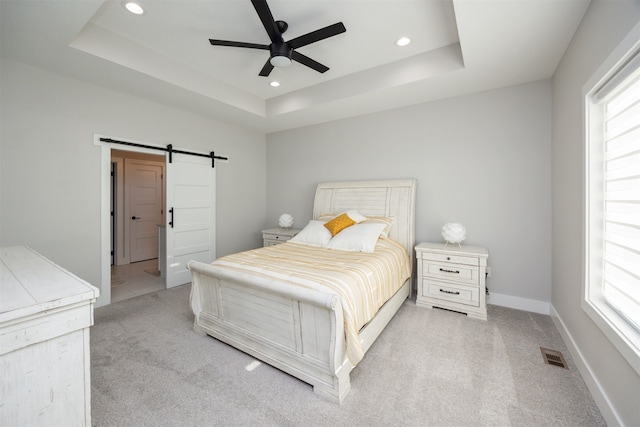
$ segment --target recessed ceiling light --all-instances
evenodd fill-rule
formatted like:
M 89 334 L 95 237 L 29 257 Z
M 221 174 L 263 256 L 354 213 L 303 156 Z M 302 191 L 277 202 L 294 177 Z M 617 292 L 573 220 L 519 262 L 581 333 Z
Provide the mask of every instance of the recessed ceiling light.
M 270 86 L 275 87 L 279 87 L 280 85 L 281 84 L 277 81 L 272 81 L 271 83 L 270 81 Z
M 411 42 L 410 38 L 406 37 L 401 37 L 396 41 L 396 45 L 399 46 L 405 46 L 407 45 Z
M 122 4 L 128 11 L 134 14 L 139 15 L 143 14 L 144 10 L 137 2 L 129 0 L 125 0 Z

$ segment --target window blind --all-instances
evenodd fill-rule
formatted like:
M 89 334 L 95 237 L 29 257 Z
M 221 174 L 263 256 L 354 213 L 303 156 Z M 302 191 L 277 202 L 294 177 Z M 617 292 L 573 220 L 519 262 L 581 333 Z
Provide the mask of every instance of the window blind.
M 604 220 L 603 294 L 605 301 L 635 328 L 640 331 L 640 67 L 630 72 L 626 66 L 626 78 L 613 90 L 608 90 L 606 96 L 602 98 L 604 118 Z

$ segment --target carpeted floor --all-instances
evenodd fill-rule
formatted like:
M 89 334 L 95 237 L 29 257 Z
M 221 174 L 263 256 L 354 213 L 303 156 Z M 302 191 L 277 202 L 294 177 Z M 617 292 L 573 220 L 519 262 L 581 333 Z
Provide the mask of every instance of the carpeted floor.
M 192 331 L 192 316 L 188 302 L 190 287 L 185 285 L 101 307 L 95 310 L 95 325 L 91 328 L 92 418 L 94 426 L 347 426 L 601 426 L 605 423 L 549 316 L 489 305 L 487 322 L 470 319 L 461 314 L 436 309 L 432 310 L 417 307 L 414 302 L 408 300 L 351 375 L 352 389 L 341 406 L 314 394 L 312 387 L 266 364 L 252 365 L 253 358 L 210 337 L 202 337 Z M 540 351 L 541 346 L 562 352 L 569 366 L 569 370 L 545 364 Z

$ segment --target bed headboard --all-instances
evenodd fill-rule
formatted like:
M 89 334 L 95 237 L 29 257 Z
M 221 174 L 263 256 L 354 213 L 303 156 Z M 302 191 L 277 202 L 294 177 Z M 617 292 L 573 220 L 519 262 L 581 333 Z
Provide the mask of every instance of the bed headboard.
M 417 181 L 413 179 L 400 179 L 396 180 L 350 181 L 319 183 L 316 190 L 313 211 L 313 218 L 318 219 L 321 214 L 339 213 L 351 209 L 356 209 L 365 216 L 376 216 L 393 217 L 394 221 L 390 232 L 389 237 L 402 244 L 407 250 L 413 267 L 413 254 L 415 243 L 415 202 Z

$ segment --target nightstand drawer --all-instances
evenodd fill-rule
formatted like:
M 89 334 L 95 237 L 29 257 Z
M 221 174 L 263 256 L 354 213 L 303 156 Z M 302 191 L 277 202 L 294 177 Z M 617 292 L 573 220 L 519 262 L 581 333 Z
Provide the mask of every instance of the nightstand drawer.
M 454 255 L 437 253 L 427 252 L 422 252 L 422 260 L 429 260 L 442 262 L 459 264 L 474 265 L 476 266 L 479 265 L 479 257 L 470 257 Z
M 467 265 L 455 264 L 437 263 L 430 261 L 422 261 L 422 267 L 423 275 L 457 282 L 473 284 L 477 285 L 479 276 L 479 268 Z
M 263 239 L 266 241 L 270 241 L 274 244 L 285 242 L 291 239 L 293 237 L 291 236 L 282 235 L 270 234 L 265 234 L 267 233 L 263 234 Z
M 479 288 L 477 287 L 460 285 L 423 279 L 422 290 L 424 291 L 422 296 L 429 297 L 441 300 L 454 302 L 471 306 L 479 307 Z
M 298 229 L 292 229 L 276 228 L 274 229 L 262 230 L 263 240 L 263 247 L 271 246 L 286 242 L 292 238 L 301 231 Z

